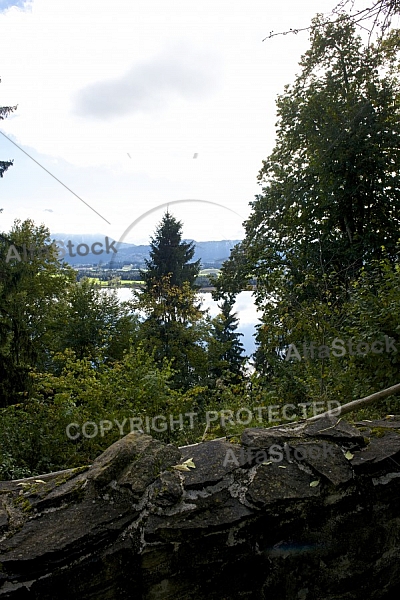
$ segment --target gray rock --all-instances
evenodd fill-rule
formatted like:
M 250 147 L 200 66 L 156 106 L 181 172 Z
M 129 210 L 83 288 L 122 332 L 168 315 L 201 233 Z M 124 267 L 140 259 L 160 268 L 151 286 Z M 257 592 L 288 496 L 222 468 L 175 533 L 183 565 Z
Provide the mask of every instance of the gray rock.
M 340 600 L 383 599 L 399 591 L 400 529 L 400 437 L 395 428 L 369 422 L 360 429 L 332 419 L 299 425 L 245 430 L 242 445 L 216 440 L 178 449 L 143 434 L 131 433 L 111 446 L 89 466 L 12 482 L 0 482 L 0 599 L 62 600 L 71 598 L 109 600 L 124 598 L 175 600 L 230 599 Z M 188 471 L 175 468 L 191 458 L 194 464 Z M 282 449 L 281 456 L 272 448 L 274 444 Z

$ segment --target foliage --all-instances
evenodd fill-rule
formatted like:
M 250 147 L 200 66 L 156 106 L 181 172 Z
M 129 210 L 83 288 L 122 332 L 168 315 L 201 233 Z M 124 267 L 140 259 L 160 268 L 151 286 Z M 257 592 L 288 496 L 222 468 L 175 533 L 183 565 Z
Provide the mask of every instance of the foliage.
M 365 269 L 350 287 L 348 300 L 340 307 L 316 299 L 302 302 L 290 313 L 278 302 L 275 314 L 280 316 L 280 320 L 273 321 L 273 308 L 265 312 L 258 334 L 260 344 L 257 359 L 260 385 L 275 391 L 278 401 L 283 403 L 337 400 L 344 403 L 395 384 L 398 380 L 400 361 L 400 323 L 399 319 L 400 297 L 399 293 L 400 273 L 398 265 L 393 269 L 389 260 L 385 259 L 370 266 L 369 270 Z M 377 355 L 370 349 L 375 341 L 383 351 Z M 380 406 L 396 406 L 397 400 L 389 400 Z M 299 355 L 288 348 L 293 343 Z M 315 347 L 312 352 L 310 345 L 312 341 Z
M 138 334 L 138 317 L 134 315 L 129 303 L 120 303 L 115 290 L 104 292 L 96 288 L 94 284 L 85 279 L 78 283 L 74 282 L 66 288 L 64 296 L 57 306 L 55 317 L 48 331 L 48 346 L 55 352 L 61 352 L 68 348 L 74 351 L 78 359 L 86 358 L 98 364 L 100 354 L 108 360 L 122 359 L 123 355 Z
M 359 273 L 364 263 L 383 256 L 382 246 L 394 261 L 399 231 L 399 213 L 400 203 L 399 180 L 400 154 L 399 83 L 393 72 L 400 43 L 400 37 L 394 32 L 384 46 L 362 48 L 361 40 L 354 35 L 354 26 L 344 17 L 333 24 L 323 25 L 316 18 L 311 36 L 311 47 L 300 63 L 303 69 L 292 88 L 288 86 L 277 102 L 279 118 L 276 147 L 258 176 L 264 192 L 252 203 L 253 212 L 246 224 L 246 241 L 243 246 L 257 277 L 258 296 L 274 292 L 283 280 L 294 287 L 303 281 L 304 273 L 314 273 L 315 279 L 302 289 L 303 297 L 316 296 L 316 282 L 321 282 L 320 287 L 325 288 L 324 276 L 335 273 L 338 284 L 344 286 Z
M 393 31 L 375 45 L 364 47 L 350 18 L 342 16 L 333 23 L 323 23 L 321 17 L 314 19 L 311 31 L 311 47 L 301 60 L 302 71 L 278 99 L 277 141 L 273 152 L 263 163 L 259 176 L 262 191 L 251 205 L 252 212 L 246 224 L 246 237 L 223 266 L 218 287 L 235 293 L 253 276 L 257 278 L 256 301 L 263 314 L 257 335 L 258 349 L 256 355 L 257 387 L 272 390 L 280 402 L 299 402 L 329 399 L 352 399 L 395 383 L 398 376 L 398 359 L 392 354 L 311 358 L 304 356 L 303 343 L 329 344 L 335 339 L 384 340 L 386 335 L 398 339 L 397 323 L 391 314 L 398 297 L 397 267 L 400 224 L 400 89 L 398 80 L 400 36 L 398 31 Z M 301 361 L 284 361 L 291 343 L 300 344 Z
M 214 283 L 222 312 L 213 320 L 203 311 L 195 288 L 200 262 L 193 262 L 194 244 L 182 241 L 182 224 L 167 211 L 152 239 L 150 257 L 143 272 L 144 288 L 130 303 L 119 303 L 115 293 L 105 294 L 86 279 L 77 284 L 73 270 L 60 264 L 50 244 L 48 229 L 17 221 L 8 237 L 0 236 L 1 267 L 0 304 L 0 477 L 13 478 L 87 464 L 121 436 L 138 427 L 164 441 L 182 445 L 221 435 L 238 436 L 245 427 L 276 424 L 254 416 L 260 408 L 294 404 L 300 417 L 299 405 L 334 400 L 345 403 L 398 382 L 400 359 L 400 270 L 398 258 L 400 222 L 400 89 L 398 81 L 400 33 L 396 30 L 366 48 L 355 34 L 354 20 L 342 15 L 334 23 L 315 18 L 311 30 L 311 46 L 300 62 L 302 70 L 292 86 L 287 86 L 278 100 L 277 142 L 258 175 L 262 190 L 253 203 L 244 241 L 235 247 Z M 233 308 L 235 295 L 257 279 L 256 302 L 262 313 L 257 335 L 256 370 L 250 378 L 243 376 L 243 350 Z M 149 426 L 154 418 L 196 413 L 195 426 L 174 427 L 172 423 L 159 430 Z M 390 398 L 358 414 L 364 418 L 380 410 L 397 412 L 398 400 Z M 364 348 L 380 342 L 382 353 L 351 352 L 350 347 Z M 206 427 L 207 410 L 228 415 L 222 424 L 219 418 Z M 250 420 L 238 423 L 235 417 L 246 407 L 253 415 Z M 9 246 L 13 243 L 23 260 L 9 260 Z M 82 435 L 83 423 L 91 423 L 97 435 Z M 333 354 L 333 344 L 340 340 L 349 351 Z M 71 439 L 67 434 L 68 427 L 79 432 Z
M 49 232 L 44 226 L 36 227 L 30 219 L 23 222 L 17 220 L 8 236 L 0 236 L 0 271 L 1 275 L 0 288 L 0 406 L 20 401 L 21 394 L 26 396 L 30 388 L 28 371 L 44 360 L 47 353 L 46 342 L 48 328 L 52 320 L 58 304 L 62 300 L 66 286 L 74 280 L 73 270 L 68 267 L 61 267 L 50 242 Z
M 146 417 L 173 412 L 180 408 L 178 395 L 170 389 L 168 383 L 172 372 L 167 362 L 160 370 L 152 358 L 139 347 L 126 353 L 122 360 L 108 366 L 104 360 L 96 370 L 88 359 L 78 360 L 70 349 L 56 356 L 60 366 L 60 375 L 32 372 L 32 395 L 21 403 L 1 409 L 0 432 L 0 444 L 2 455 L 0 476 L 9 477 L 16 473 L 36 474 L 88 464 L 112 443 L 131 430 L 129 418 L 142 418 L 144 423 Z M 67 425 L 77 423 L 80 435 L 74 440 L 67 436 Z M 82 425 L 87 422 L 96 423 L 99 434 L 88 438 L 94 431 L 94 426 L 87 427 L 88 436 L 82 435 Z M 100 421 L 110 421 L 113 426 L 108 432 L 106 425 L 101 436 Z M 72 437 L 76 436 L 77 428 L 73 427 L 69 430 Z M 175 434 L 167 431 L 164 435 L 165 440 Z M 182 409 L 187 407 L 182 399 Z M 137 428 L 139 421 L 133 421 Z

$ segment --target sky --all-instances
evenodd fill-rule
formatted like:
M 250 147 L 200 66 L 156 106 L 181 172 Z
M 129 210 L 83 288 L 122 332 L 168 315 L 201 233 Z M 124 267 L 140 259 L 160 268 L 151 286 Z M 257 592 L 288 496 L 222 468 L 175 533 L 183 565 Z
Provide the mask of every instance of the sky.
M 0 231 L 8 232 L 15 219 L 32 219 L 37 225 L 44 223 L 52 233 L 97 234 L 132 243 L 148 243 L 168 204 L 173 215 L 183 222 L 183 237 L 200 241 L 244 238 L 242 223 L 250 214 L 249 204 L 260 191 L 256 176 L 275 143 L 276 98 L 299 71 L 298 62 L 309 46 L 308 32 L 275 37 L 262 41 L 269 33 L 308 26 L 317 12 L 329 13 L 335 0 L 245 0 L 133 0 L 28 0 L 0 0 L 0 106 L 18 106 L 18 110 L 0 124 L 0 144 L 0 160 L 14 159 L 14 164 L 0 180 Z

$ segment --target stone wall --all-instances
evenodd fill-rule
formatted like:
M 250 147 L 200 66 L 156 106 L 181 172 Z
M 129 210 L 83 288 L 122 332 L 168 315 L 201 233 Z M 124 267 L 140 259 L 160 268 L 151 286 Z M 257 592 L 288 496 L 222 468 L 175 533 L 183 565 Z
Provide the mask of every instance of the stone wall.
M 392 418 L 350 426 L 346 421 L 330 417 L 310 423 L 264 429 L 246 429 L 239 446 L 224 439 L 178 448 L 160 442 L 144 434 L 131 433 L 111 446 L 89 467 L 10 482 L 0 482 L 0 598 L 45 600 L 64 599 L 144 599 L 148 600 L 233 599 L 307 600 L 376 599 L 390 597 L 400 584 L 400 420 Z

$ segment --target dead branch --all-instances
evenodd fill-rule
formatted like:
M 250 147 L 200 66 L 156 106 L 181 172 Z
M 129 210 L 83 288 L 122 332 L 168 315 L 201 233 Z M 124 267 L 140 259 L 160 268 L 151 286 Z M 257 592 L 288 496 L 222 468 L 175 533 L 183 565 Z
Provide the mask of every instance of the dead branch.
M 346 404 L 331 410 L 325 412 L 310 418 L 306 419 L 305 422 L 312 422 L 324 417 L 336 416 L 335 417 L 357 410 L 370 404 L 377 400 L 385 398 L 393 394 L 400 392 L 400 383 L 360 399 L 355 400 Z

